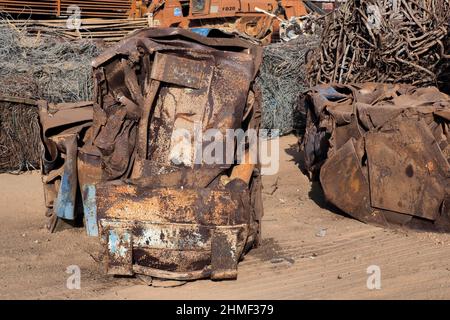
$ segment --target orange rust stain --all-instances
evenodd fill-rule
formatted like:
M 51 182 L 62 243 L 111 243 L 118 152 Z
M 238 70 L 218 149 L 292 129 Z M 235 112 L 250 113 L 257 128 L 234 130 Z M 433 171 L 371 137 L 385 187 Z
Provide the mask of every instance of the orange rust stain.
M 355 179 L 353 176 L 353 180 L 352 178 L 350 186 L 352 191 L 352 192 L 356 193 L 359 192 L 361 185 L 360 187 L 360 183 L 359 179 Z

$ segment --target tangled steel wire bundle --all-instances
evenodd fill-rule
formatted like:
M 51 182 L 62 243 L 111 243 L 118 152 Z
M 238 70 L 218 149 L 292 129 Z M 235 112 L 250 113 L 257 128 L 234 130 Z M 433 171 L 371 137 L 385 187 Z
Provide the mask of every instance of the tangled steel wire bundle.
M 69 41 L 55 35 L 51 36 L 41 34 L 33 35 L 29 33 L 25 22 L 20 29 L 10 24 L 0 24 L 0 94 L 5 95 L 38 99 L 45 99 L 53 103 L 78 101 L 91 99 L 93 89 L 93 82 L 91 78 L 91 60 L 100 53 L 100 49 L 95 42 L 86 40 L 76 41 Z
M 90 62 L 101 50 L 94 41 L 68 41 L 57 36 L 49 36 L 41 34 L 30 34 L 26 23 L 19 28 L 11 24 L 1 23 L 0 29 L 0 172 L 15 172 L 39 167 L 39 131 L 37 107 L 31 104 L 14 103 L 3 97 L 13 97 L 31 99 L 43 99 L 53 102 L 69 102 L 92 99 L 93 85 Z
M 262 127 L 266 129 L 276 129 L 280 130 L 280 134 L 286 134 L 292 131 L 300 121 L 294 118 L 293 114 L 297 104 L 299 94 L 305 91 L 308 87 L 306 75 L 305 58 L 308 52 L 317 48 L 320 40 L 318 36 L 305 35 L 301 35 L 296 39 L 286 43 L 275 43 L 264 48 L 264 54 L 263 61 L 257 81 L 261 88 L 263 101 L 262 104 L 263 113 L 262 120 Z
M 450 57 L 445 51 L 444 42 L 448 34 L 449 9 L 450 5 L 448 0 L 349 0 L 332 14 L 328 16 L 325 22 L 322 41 L 317 55 L 313 57 L 308 66 L 308 71 L 311 86 L 322 83 L 356 83 L 374 81 L 388 83 L 407 83 L 419 86 L 435 85 L 441 62 Z
M 40 144 L 38 118 L 37 108 L 28 105 L 4 102 L 0 105 L 1 110 L 0 115 L 0 173 L 7 172 L 18 172 L 24 170 L 30 170 L 39 168 L 40 152 Z

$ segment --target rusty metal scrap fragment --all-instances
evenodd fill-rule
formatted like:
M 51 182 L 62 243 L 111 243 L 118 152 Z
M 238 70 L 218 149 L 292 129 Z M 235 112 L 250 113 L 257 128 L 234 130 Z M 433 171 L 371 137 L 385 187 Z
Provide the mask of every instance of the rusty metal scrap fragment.
M 433 87 L 419 89 L 408 85 L 393 85 L 368 83 L 360 85 L 320 85 L 311 89 L 305 96 L 305 104 L 307 108 L 307 129 L 301 143 L 306 168 L 313 176 L 319 174 L 322 187 L 327 200 L 348 214 L 362 221 L 384 226 L 399 225 L 450 231 L 450 211 L 448 206 L 450 198 L 450 135 L 449 131 L 450 117 L 450 97 Z
M 50 231 L 54 230 L 61 219 L 74 221 L 76 216 L 76 196 L 78 183 L 77 172 L 78 141 L 84 137 L 92 124 L 93 114 L 93 107 L 92 102 L 50 104 L 42 100 L 37 102 L 39 109 L 39 117 L 41 129 L 41 139 L 43 144 L 44 150 L 41 161 L 41 170 L 44 189 L 45 204 L 48 210 L 46 215 L 49 219 L 47 226 Z
M 200 140 L 200 146 L 187 153 L 177 153 L 175 148 L 180 141 L 177 132 L 191 134 L 188 145 L 197 134 L 204 134 L 211 128 L 224 134 L 229 129 L 258 130 L 260 125 L 261 96 L 254 82 L 261 60 L 262 53 L 259 47 L 237 38 L 207 38 L 186 30 L 170 28 L 166 29 L 145 29 L 135 33 L 107 50 L 93 61 L 95 97 L 88 115 L 85 109 L 58 110 L 53 117 L 48 117 L 44 107 L 41 118 L 46 156 L 44 160 L 52 164 L 60 153 L 64 155 L 58 166 L 45 166 L 44 177 L 55 175 L 60 182 L 49 188 L 49 206 L 57 217 L 70 220 L 77 217 L 76 204 L 81 202 L 88 234 L 94 235 L 98 233 L 106 251 L 105 262 L 108 273 L 120 275 L 142 274 L 154 277 L 181 280 L 192 280 L 201 278 L 232 279 L 237 278 L 237 265 L 244 253 L 259 243 L 262 212 L 260 168 L 258 164 L 237 164 L 234 151 L 230 163 L 225 160 L 211 163 L 197 156 L 209 148 L 210 141 Z M 52 123 L 57 114 L 63 120 L 67 112 L 73 112 L 66 131 L 52 131 Z M 237 141 L 231 137 L 232 150 L 236 151 Z

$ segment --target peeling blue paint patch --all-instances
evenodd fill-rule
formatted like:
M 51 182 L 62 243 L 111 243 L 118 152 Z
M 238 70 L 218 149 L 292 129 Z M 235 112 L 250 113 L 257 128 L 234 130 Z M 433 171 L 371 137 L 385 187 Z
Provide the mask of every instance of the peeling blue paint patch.
M 175 7 L 174 10 L 174 16 L 176 17 L 180 17 L 182 16 L 182 12 L 181 8 Z
M 211 29 L 209 28 L 191 28 L 190 30 L 196 33 L 206 37 L 210 33 Z
M 112 254 L 116 254 L 118 245 L 119 245 L 119 238 L 115 230 L 109 230 L 108 248 L 110 253 Z
M 61 183 L 57 198 L 55 202 L 55 211 L 57 216 L 64 219 L 71 220 L 75 219 L 74 211 L 75 205 L 75 199 L 74 195 L 76 190 L 74 191 L 75 186 L 71 183 L 72 179 L 71 175 L 70 170 L 65 170 L 61 180 Z
M 96 190 L 95 185 L 88 184 L 82 186 L 83 207 L 84 211 L 85 218 L 86 230 L 88 236 L 98 236 L 97 212 L 96 201 Z
M 118 256 L 124 258 L 126 258 L 127 253 L 129 249 L 130 246 L 131 248 L 131 238 L 129 233 L 124 231 L 122 235 L 121 235 L 115 230 L 109 230 L 108 248 L 111 255 Z

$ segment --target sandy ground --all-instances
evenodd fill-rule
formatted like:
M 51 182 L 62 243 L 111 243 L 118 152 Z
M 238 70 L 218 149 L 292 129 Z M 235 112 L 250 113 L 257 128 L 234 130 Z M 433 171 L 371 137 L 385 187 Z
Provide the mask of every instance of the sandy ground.
M 217 282 L 207 280 L 188 283 L 178 287 L 166 288 L 145 286 L 137 278 L 115 278 L 104 274 L 102 268 L 97 262 L 100 250 L 97 239 L 87 237 L 82 229 L 70 229 L 49 235 L 43 227 L 45 221 L 40 176 L 36 173 L 18 175 L 0 175 L 0 298 L 7 299 L 251 299 L 414 299 L 450 299 L 450 235 L 400 230 L 387 230 L 367 225 L 338 214 L 333 209 L 326 206 L 320 189 L 317 184 L 311 184 L 298 168 L 295 136 L 281 138 L 280 149 L 280 170 L 277 175 L 264 177 L 264 195 L 265 215 L 263 223 L 263 245 L 250 253 L 240 265 L 238 280 Z M 77 264 L 81 270 L 81 290 L 69 290 L 66 286 L 67 277 L 66 267 Z M 377 265 L 381 272 L 381 290 L 368 290 L 367 285 L 367 267 Z

